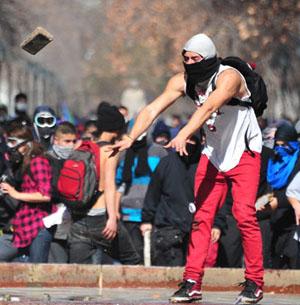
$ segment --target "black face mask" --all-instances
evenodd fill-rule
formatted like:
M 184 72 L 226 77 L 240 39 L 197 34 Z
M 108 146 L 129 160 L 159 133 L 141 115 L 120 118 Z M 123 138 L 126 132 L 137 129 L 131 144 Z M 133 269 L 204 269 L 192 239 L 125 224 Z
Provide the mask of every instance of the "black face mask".
M 202 60 L 199 62 L 192 64 L 185 64 L 184 62 L 184 66 L 187 76 L 187 84 L 186 91 L 188 96 L 195 100 L 196 96 L 195 88 L 197 84 L 207 82 L 219 68 L 220 63 L 220 59 L 216 57 L 205 60 Z
M 18 151 L 18 147 L 13 147 L 15 148 L 9 148 L 8 151 L 9 161 L 12 165 L 13 167 L 17 167 L 21 164 L 22 164 L 24 156 Z
M 50 137 L 51 137 L 54 131 L 54 130 L 53 126 L 52 128 L 48 127 L 43 127 L 45 128 L 38 127 L 39 136 L 44 139 L 47 140 L 45 139 L 49 139 L 50 142 Z

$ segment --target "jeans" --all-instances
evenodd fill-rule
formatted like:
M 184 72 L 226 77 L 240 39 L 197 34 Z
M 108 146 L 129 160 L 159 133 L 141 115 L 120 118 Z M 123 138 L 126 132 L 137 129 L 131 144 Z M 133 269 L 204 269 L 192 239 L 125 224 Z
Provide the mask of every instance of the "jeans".
M 17 262 L 45 263 L 49 262 L 48 261 L 48 257 L 50 246 L 53 236 L 53 230 L 43 229 L 39 231 L 39 232 L 35 239 L 32 241 L 31 245 L 25 248 L 19 248 L 14 247 L 12 242 L 13 236 L 12 234 L 5 234 L 0 237 L 0 261 L 4 262 L 8 262 L 12 261 Z
M 132 239 L 123 222 L 121 220 L 118 224 L 118 230 L 117 235 L 113 242 L 113 257 L 125 265 L 134 265 L 141 264 L 142 262 L 141 256 L 139 254 L 136 249 Z
M 34 239 L 29 247 L 29 262 L 32 263 L 46 263 L 48 262 L 48 258 L 51 242 L 53 238 L 53 230 L 49 229 L 43 229 L 39 231 L 39 232 L 35 239 Z
M 113 264 L 115 259 L 116 259 L 123 264 L 132 265 L 141 263 L 141 259 L 136 250 L 127 230 L 122 223 L 118 223 L 118 230 L 116 238 L 112 241 L 105 239 L 102 232 L 106 224 L 107 218 L 105 214 L 100 216 L 86 216 L 73 222 L 71 226 L 70 233 L 68 240 L 70 252 L 70 263 L 97 264 Z
M 69 247 L 70 263 L 91 264 L 100 264 L 102 259 L 102 252 L 107 252 L 105 253 L 111 254 L 112 242 L 106 239 L 102 234 L 102 232 L 105 227 L 107 219 L 106 215 L 101 215 L 99 216 L 85 216 L 78 219 L 74 219 L 73 223 L 72 223 L 68 240 Z
M 0 262 L 9 262 L 13 260 L 18 254 L 18 249 L 14 247 L 12 243 L 13 235 L 11 234 L 3 234 L 0 238 Z

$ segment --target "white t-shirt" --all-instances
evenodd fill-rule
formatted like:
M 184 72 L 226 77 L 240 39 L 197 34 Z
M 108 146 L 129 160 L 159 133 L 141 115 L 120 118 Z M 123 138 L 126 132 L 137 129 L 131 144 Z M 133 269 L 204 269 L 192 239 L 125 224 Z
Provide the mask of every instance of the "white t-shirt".
M 226 172 L 238 165 L 239 162 L 243 153 L 246 149 L 245 135 L 246 135 L 249 147 L 252 151 L 260 153 L 262 149 L 262 136 L 253 108 L 251 107 L 223 105 L 218 112 L 213 114 L 211 119 L 207 120 L 208 124 L 211 120 L 215 127 L 215 131 L 211 131 L 205 123 L 203 127 L 206 134 L 206 144 L 202 153 L 208 157 L 208 158 L 217 169 L 222 172 Z M 198 99 L 205 103 L 205 101 L 213 90 L 212 87 L 212 81 L 214 77 L 216 81 L 220 73 L 228 69 L 233 69 L 238 72 L 245 83 L 248 92 L 249 93 L 242 98 L 234 97 L 244 101 L 248 101 L 250 97 L 250 92 L 247 87 L 246 82 L 242 74 L 237 70 L 229 66 L 220 65 L 219 71 L 217 73 L 216 78 L 214 74 L 210 79 L 207 91 Z

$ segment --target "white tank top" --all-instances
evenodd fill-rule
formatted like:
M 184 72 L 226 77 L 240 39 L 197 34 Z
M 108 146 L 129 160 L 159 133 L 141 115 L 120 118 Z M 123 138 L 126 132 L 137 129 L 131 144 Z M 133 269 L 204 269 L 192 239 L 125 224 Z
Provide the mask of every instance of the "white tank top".
M 248 141 L 249 148 L 253 151 L 260 153 L 262 149 L 262 136 L 253 108 L 251 107 L 224 105 L 219 109 L 218 114 L 214 113 L 211 119 L 215 127 L 215 131 L 211 131 L 208 127 L 209 124 L 204 124 L 203 126 L 206 136 L 206 144 L 203 150 L 202 154 L 206 155 L 210 161 L 219 171 L 224 172 L 228 171 L 238 165 L 242 155 L 246 149 L 245 134 Z M 234 97 L 244 101 L 248 101 L 250 97 L 250 92 L 247 87 L 245 79 L 239 71 L 229 66 L 220 65 L 217 75 L 212 76 L 205 94 L 199 97 L 199 101 L 194 102 L 198 105 L 206 100 L 212 91 L 212 81 L 214 77 L 216 81 L 220 73 L 228 69 L 234 69 L 239 73 L 245 84 L 248 94 L 242 98 Z M 210 119 L 206 122 L 209 123 Z

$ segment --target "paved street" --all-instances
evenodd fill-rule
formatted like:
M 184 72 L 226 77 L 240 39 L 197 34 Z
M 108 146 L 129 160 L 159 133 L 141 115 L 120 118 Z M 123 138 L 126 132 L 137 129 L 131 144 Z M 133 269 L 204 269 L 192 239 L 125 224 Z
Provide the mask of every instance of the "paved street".
M 102 292 L 95 288 L 45 288 L 0 288 L 0 293 L 1 299 L 0 304 L 17 303 L 26 304 L 53 304 L 57 305 L 64 304 L 87 304 L 91 305 L 96 304 L 168 304 L 168 298 L 172 293 L 173 289 L 153 288 L 149 289 L 117 288 L 105 288 Z M 236 296 L 238 292 L 204 292 L 202 305 L 222 305 L 233 304 Z M 264 299 L 259 303 L 263 305 L 300 305 L 300 295 L 276 294 L 266 293 Z

